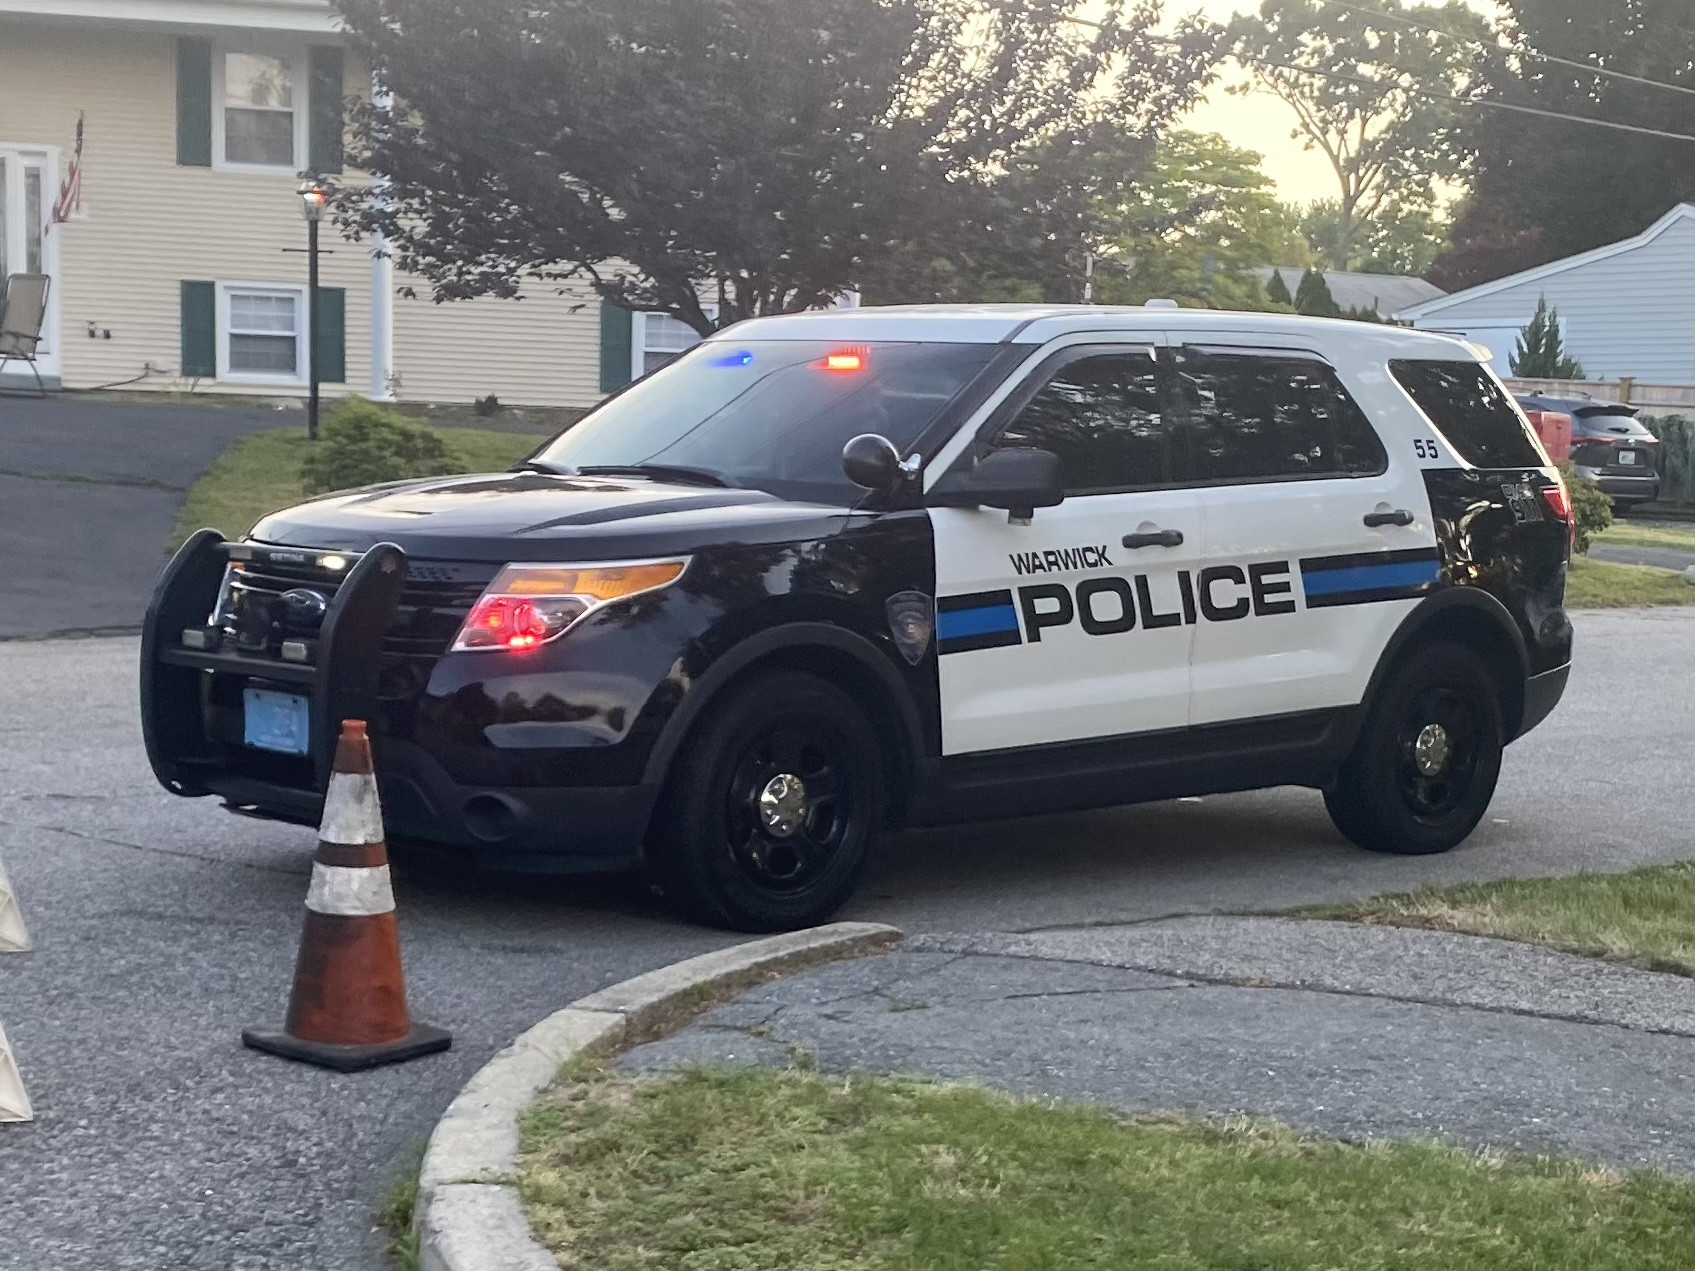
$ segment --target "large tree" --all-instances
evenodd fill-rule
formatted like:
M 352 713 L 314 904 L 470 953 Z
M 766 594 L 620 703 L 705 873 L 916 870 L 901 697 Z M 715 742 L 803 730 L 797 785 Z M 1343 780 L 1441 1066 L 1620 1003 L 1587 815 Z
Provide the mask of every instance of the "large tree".
M 1300 218 L 1300 230 L 1314 252 L 1332 269 L 1352 268 L 1367 273 L 1423 276 L 1446 246 L 1447 223 L 1434 208 L 1420 204 L 1410 205 L 1391 200 L 1368 219 L 1354 223 L 1351 243 L 1345 251 L 1340 242 L 1340 205 L 1336 200 L 1322 199 L 1307 205 Z
M 1257 152 L 1236 147 L 1219 135 L 1176 130 L 1161 139 L 1145 172 L 1103 198 L 1102 219 L 1111 230 L 1097 295 L 1108 302 L 1139 303 L 1153 297 L 1166 297 L 1194 307 L 1262 309 L 1271 301 L 1249 269 L 1267 265 L 1304 265 L 1309 255 L 1292 210 L 1278 201 Z
M 1337 206 L 1331 264 L 1335 268 L 1353 268 L 1359 256 L 1361 229 L 1389 208 L 1429 209 L 1438 183 L 1461 175 L 1467 158 L 1459 136 L 1464 107 L 1446 99 L 1470 94 L 1477 68 L 1492 45 L 1489 27 L 1460 0 L 1441 5 L 1403 5 L 1397 0 L 1350 0 L 1348 9 L 1320 0 L 1264 0 L 1257 14 L 1238 15 L 1231 25 L 1232 47 L 1250 76 L 1236 91 L 1270 91 L 1290 107 L 1298 123 L 1291 135 L 1325 157 L 1337 178 Z
M 1443 285 L 1470 285 L 1636 234 L 1678 202 L 1695 198 L 1695 143 L 1497 109 L 1477 109 L 1472 139 L 1478 155 L 1470 205 L 1455 226 L 1455 251 L 1437 266 Z M 1695 136 L 1695 95 L 1563 64 L 1574 62 L 1695 90 L 1695 6 L 1688 0 L 1505 0 L 1511 59 L 1488 67 L 1489 97 L 1505 104 Z
M 701 300 L 723 297 L 716 322 L 813 306 L 875 279 L 894 260 L 945 260 L 960 252 L 1050 258 L 1087 229 L 1086 206 L 1062 192 L 1040 208 L 1006 198 L 1005 185 L 1028 151 L 1110 135 L 1147 138 L 1192 101 L 1211 73 L 1218 35 L 1197 21 L 1181 25 L 1174 41 L 1150 38 L 1160 16 L 1155 0 L 1094 6 L 1071 0 L 338 0 L 358 48 L 396 100 L 393 108 L 363 107 L 353 119 L 358 162 L 390 183 L 385 200 L 346 199 L 343 222 L 355 232 L 383 231 L 400 266 L 426 281 L 437 299 L 516 294 L 526 280 L 586 279 L 600 296 L 624 307 L 667 311 L 703 333 L 715 326 Z M 1088 6 L 1098 25 L 1069 21 Z

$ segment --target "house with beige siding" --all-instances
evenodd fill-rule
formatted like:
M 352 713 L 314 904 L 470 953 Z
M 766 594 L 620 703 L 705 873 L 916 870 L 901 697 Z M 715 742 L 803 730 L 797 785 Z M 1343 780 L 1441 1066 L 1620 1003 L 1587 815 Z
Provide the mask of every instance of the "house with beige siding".
M 306 389 L 309 341 L 317 341 L 325 391 L 424 402 L 463 402 L 493 394 L 504 403 L 583 407 L 695 340 L 692 330 L 671 318 L 605 308 L 584 288 L 563 293 L 537 285 L 520 300 L 481 299 L 442 304 L 406 295 L 406 280 L 367 243 L 343 242 L 326 223 L 319 313 L 306 312 L 306 227 L 297 191 L 301 172 L 341 173 L 343 101 L 372 93 L 371 79 L 348 53 L 328 0 L 0 0 L 0 273 L 46 273 L 53 282 L 38 368 L 51 386 L 77 390 L 106 386 L 215 393 L 299 395 Z M 81 122 L 80 202 L 62 224 L 52 213 L 75 152 Z M 25 368 L 12 364 L 0 382 L 10 388 Z

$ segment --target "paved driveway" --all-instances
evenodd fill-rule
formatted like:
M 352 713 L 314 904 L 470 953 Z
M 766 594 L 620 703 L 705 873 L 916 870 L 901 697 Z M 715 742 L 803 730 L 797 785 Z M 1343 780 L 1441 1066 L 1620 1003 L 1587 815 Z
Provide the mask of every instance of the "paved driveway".
M 286 1002 L 314 833 L 232 817 L 207 800 L 176 800 L 153 785 L 141 753 L 134 701 L 134 639 L 0 643 L 0 845 L 39 943 L 35 955 L 0 958 L 0 1008 L 40 1115 L 35 1125 L 0 1127 L 0 1267 L 337 1267 L 377 1265 L 380 1247 L 371 1219 L 391 1176 L 469 1074 L 520 1030 L 567 1001 L 612 981 L 727 942 L 733 937 L 677 923 L 637 884 L 399 875 L 397 890 L 414 1011 L 456 1033 L 451 1053 L 372 1073 L 340 1077 L 242 1050 L 240 1028 L 277 1022 Z M 1553 718 L 1510 751 L 1490 818 L 1465 845 L 1441 857 L 1396 859 L 1357 851 L 1332 831 L 1315 792 L 1288 789 L 902 835 L 887 844 L 848 916 L 894 922 L 913 932 L 1019 931 L 1138 920 L 1176 912 L 1279 907 L 1459 879 L 1613 869 L 1689 856 L 1695 734 L 1695 610 L 1580 614 L 1572 687 Z
M 299 413 L 273 410 L 100 403 L 56 397 L 41 400 L 0 397 L 0 583 L 6 600 L 0 606 L 0 638 L 56 633 L 138 629 L 154 582 L 168 555 L 172 530 L 186 490 L 230 443 L 252 432 L 295 422 Z

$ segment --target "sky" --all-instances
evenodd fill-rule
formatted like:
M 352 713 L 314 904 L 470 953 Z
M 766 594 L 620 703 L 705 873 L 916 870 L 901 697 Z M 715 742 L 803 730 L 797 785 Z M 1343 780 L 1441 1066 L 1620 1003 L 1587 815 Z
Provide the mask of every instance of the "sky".
M 1222 133 L 1232 144 L 1260 152 L 1264 157 L 1263 169 L 1275 182 L 1280 199 L 1293 203 L 1306 203 L 1319 198 L 1336 198 L 1336 178 L 1327 160 L 1318 152 L 1303 149 L 1301 142 L 1289 137 L 1295 121 L 1292 111 L 1274 96 L 1259 91 L 1245 97 L 1225 92 L 1225 86 L 1245 80 L 1240 68 L 1229 64 L 1204 101 L 1182 120 L 1179 126 L 1196 131 Z M 1226 21 L 1234 11 L 1258 8 L 1252 0 L 1164 0 L 1167 22 L 1196 11 L 1215 21 Z M 1498 13 L 1493 0 L 1466 0 L 1470 6 L 1491 19 Z

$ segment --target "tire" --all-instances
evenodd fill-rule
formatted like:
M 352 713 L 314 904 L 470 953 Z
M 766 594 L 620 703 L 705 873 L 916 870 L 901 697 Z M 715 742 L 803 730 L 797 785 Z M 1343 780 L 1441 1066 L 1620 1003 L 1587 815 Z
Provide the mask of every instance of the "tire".
M 1341 834 L 1366 850 L 1403 855 L 1435 854 L 1452 848 L 1469 836 L 1488 808 L 1499 776 L 1504 733 L 1499 693 L 1482 658 L 1465 646 L 1442 642 L 1416 648 L 1392 672 L 1371 705 L 1354 748 L 1324 798 L 1332 819 Z
M 680 748 L 660 803 L 648 849 L 649 867 L 669 900 L 687 916 L 710 925 L 751 932 L 785 931 L 814 925 L 828 919 L 855 890 L 869 849 L 884 821 L 885 793 L 879 738 L 848 694 L 822 679 L 796 672 L 777 671 L 744 681 L 713 702 L 703 721 Z M 799 777 L 798 792 L 788 779 Z

